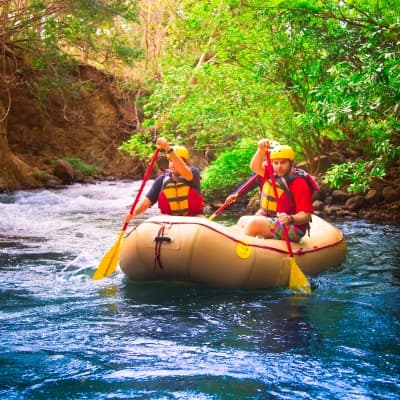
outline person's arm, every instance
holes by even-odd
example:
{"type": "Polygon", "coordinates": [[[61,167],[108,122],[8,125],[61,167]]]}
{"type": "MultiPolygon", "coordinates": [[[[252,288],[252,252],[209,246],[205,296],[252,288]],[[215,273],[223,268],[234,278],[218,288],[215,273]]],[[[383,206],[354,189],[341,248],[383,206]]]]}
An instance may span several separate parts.
{"type": "Polygon", "coordinates": [[[301,225],[309,223],[311,219],[311,214],[310,212],[300,211],[292,215],[291,222],[292,223],[296,225],[301,225]]]}
{"type": "Polygon", "coordinates": [[[235,193],[233,193],[227,196],[225,200],[225,203],[230,205],[230,204],[234,203],[237,199],[239,195],[236,191],[235,193]]]}
{"type": "Polygon", "coordinates": [[[250,163],[250,167],[252,171],[261,176],[264,176],[265,172],[264,159],[265,161],[265,154],[269,149],[269,141],[266,139],[261,139],[258,143],[258,148],[256,152],[252,158],[250,163]]]}
{"type": "Polygon", "coordinates": [[[228,205],[236,201],[239,196],[240,195],[244,195],[248,193],[254,189],[258,187],[262,187],[261,177],[260,176],[256,174],[252,174],[247,180],[238,187],[235,190],[232,194],[228,195],[225,201],[228,205]]]}
{"type": "Polygon", "coordinates": [[[143,199],[139,201],[134,210],[132,214],[127,213],[125,218],[125,222],[128,223],[135,217],[143,213],[157,201],[162,186],[163,180],[165,175],[161,175],[156,178],[151,187],[143,199]]]}
{"type": "Polygon", "coordinates": [[[139,201],[134,210],[132,214],[128,213],[126,215],[124,223],[129,223],[133,218],[145,212],[152,204],[149,198],[148,197],[144,197],[143,199],[139,201]]]}
{"type": "Polygon", "coordinates": [[[157,146],[162,150],[168,154],[169,159],[173,162],[178,173],[186,180],[190,182],[193,180],[193,173],[190,167],[174,152],[172,147],[168,143],[167,139],[161,137],[157,139],[157,146]]]}
{"type": "Polygon", "coordinates": [[[192,166],[190,169],[192,173],[192,180],[187,182],[191,183],[190,184],[190,186],[196,190],[201,193],[201,177],[200,172],[198,168],[192,166]]]}
{"type": "Polygon", "coordinates": [[[280,223],[288,225],[301,225],[309,223],[311,219],[311,212],[300,211],[296,213],[291,215],[290,215],[286,213],[279,213],[278,220],[279,218],[280,223]]]}
{"type": "Polygon", "coordinates": [[[152,204],[149,198],[148,197],[144,197],[143,199],[139,201],[139,202],[136,206],[133,213],[133,216],[137,216],[145,212],[152,204]]]}
{"type": "Polygon", "coordinates": [[[171,161],[173,162],[177,171],[181,177],[187,181],[191,182],[193,179],[193,173],[190,167],[174,152],[172,148],[168,151],[167,152],[171,161]]]}

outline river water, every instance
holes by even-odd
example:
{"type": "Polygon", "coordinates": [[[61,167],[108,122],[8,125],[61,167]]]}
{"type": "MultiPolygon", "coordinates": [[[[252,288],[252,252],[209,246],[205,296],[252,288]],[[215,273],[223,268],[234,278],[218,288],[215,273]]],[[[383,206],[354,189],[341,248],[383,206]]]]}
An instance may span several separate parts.
{"type": "Polygon", "coordinates": [[[127,281],[121,272],[99,281],[90,279],[99,261],[117,238],[126,213],[141,182],[103,182],[95,185],[74,185],[58,190],[22,191],[0,197],[0,399],[325,399],[400,399],[400,228],[357,221],[336,223],[345,235],[348,243],[348,258],[342,266],[310,279],[313,289],[311,296],[298,296],[285,289],[248,291],[214,289],[192,285],[165,283],[136,283],[127,281]]]}

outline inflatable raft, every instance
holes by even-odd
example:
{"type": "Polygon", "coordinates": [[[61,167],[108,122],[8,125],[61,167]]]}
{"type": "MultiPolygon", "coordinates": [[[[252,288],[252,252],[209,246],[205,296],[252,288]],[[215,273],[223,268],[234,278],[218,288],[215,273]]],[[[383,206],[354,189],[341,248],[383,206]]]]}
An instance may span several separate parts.
{"type": "MultiPolygon", "coordinates": [[[[226,288],[271,288],[288,286],[290,269],[288,252],[286,242],[272,239],[262,239],[245,235],[234,228],[222,225],[204,218],[161,215],[149,218],[133,229],[121,244],[119,263],[121,269],[128,278],[138,281],[154,281],[161,280],[182,281],[202,284],[213,287],[226,288]]],[[[300,243],[292,243],[292,249],[297,264],[306,275],[315,275],[331,267],[339,265],[346,259],[346,245],[342,233],[336,227],[313,214],[310,235],[305,236],[300,243]]]]}

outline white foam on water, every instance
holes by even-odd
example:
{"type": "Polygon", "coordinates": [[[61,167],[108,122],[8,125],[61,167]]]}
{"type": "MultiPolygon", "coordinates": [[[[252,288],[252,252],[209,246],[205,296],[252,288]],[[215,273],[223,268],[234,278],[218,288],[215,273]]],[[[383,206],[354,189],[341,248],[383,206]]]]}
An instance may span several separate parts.
{"type": "MultiPolygon", "coordinates": [[[[12,194],[0,196],[0,236],[23,240],[25,244],[31,240],[42,249],[58,251],[62,249],[75,253],[80,251],[92,254],[100,253],[114,242],[123,224],[123,219],[133,202],[142,181],[113,181],[111,182],[101,182],[93,185],[83,184],[75,184],[61,189],[50,190],[19,191],[12,194]]],[[[148,181],[142,193],[141,198],[145,195],[153,181],[148,181]]],[[[152,208],[149,213],[157,212],[157,208],[152,208]]]]}

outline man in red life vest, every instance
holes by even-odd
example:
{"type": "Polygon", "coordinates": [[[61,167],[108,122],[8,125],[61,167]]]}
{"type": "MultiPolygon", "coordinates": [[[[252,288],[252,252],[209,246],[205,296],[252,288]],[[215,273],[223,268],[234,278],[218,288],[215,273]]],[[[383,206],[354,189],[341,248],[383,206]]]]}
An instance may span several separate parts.
{"type": "MultiPolygon", "coordinates": [[[[280,145],[274,147],[270,152],[270,157],[277,187],[278,199],[275,198],[271,180],[268,176],[262,188],[260,204],[261,207],[257,215],[249,217],[242,217],[246,220],[239,221],[238,225],[244,225],[244,233],[253,236],[261,236],[265,238],[272,238],[284,240],[282,225],[286,225],[288,233],[289,239],[294,242],[299,242],[308,230],[311,219],[311,215],[313,211],[312,200],[313,189],[298,169],[294,168],[294,161],[295,157],[293,149],[289,146],[285,145],[280,145]]],[[[255,173],[263,177],[265,176],[265,154],[270,148],[268,139],[261,139],[258,144],[258,148],[251,161],[250,166],[255,173]]]]}
{"type": "Polygon", "coordinates": [[[157,202],[161,213],[163,214],[185,216],[199,216],[203,214],[204,202],[200,187],[200,173],[198,169],[189,165],[188,161],[189,157],[189,151],[183,146],[171,146],[165,138],[162,137],[157,139],[157,146],[166,153],[169,161],[169,169],[155,179],[152,186],[149,191],[140,202],[136,206],[132,214],[127,214],[125,218],[125,222],[131,222],[132,218],[143,213],[151,206],[157,202]]]}

